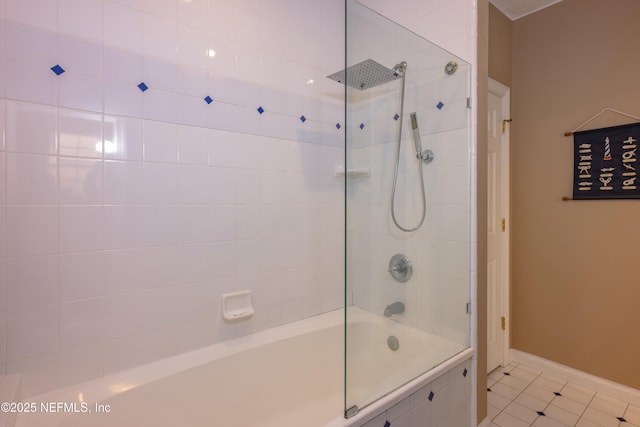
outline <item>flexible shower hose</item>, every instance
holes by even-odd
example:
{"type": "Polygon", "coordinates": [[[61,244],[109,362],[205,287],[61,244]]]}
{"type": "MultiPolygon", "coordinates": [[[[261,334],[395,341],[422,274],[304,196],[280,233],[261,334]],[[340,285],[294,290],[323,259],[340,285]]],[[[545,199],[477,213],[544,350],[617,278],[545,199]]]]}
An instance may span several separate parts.
{"type": "Polygon", "coordinates": [[[424,222],[426,215],[426,198],[423,173],[423,162],[419,152],[415,154],[419,160],[419,167],[420,181],[422,196],[422,214],[419,223],[414,227],[405,227],[399,224],[395,214],[395,196],[397,185],[402,138],[403,117],[405,92],[405,83],[406,63],[402,63],[395,72],[401,72],[402,80],[401,97],[401,101],[398,133],[397,142],[396,158],[394,176],[391,197],[391,216],[394,223],[399,229],[405,232],[412,232],[418,230],[424,222]]]}

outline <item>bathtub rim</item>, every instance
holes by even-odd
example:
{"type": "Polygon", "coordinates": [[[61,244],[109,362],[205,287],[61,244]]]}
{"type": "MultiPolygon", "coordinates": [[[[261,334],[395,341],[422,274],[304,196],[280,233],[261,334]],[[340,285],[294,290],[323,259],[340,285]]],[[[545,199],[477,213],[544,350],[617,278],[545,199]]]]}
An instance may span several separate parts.
{"type": "MultiPolygon", "coordinates": [[[[201,348],[93,379],[80,383],[23,398],[22,402],[47,402],[51,401],[87,403],[91,404],[103,401],[118,394],[150,383],[212,361],[230,356],[236,353],[284,340],[315,331],[344,325],[345,308],[342,308],[230,340],[217,343],[201,348]]],[[[371,403],[359,409],[357,414],[347,419],[343,415],[344,408],[337,409],[336,417],[325,427],[344,427],[364,424],[379,415],[422,387],[431,382],[454,367],[472,357],[475,352],[474,348],[468,347],[422,374],[371,403]]],[[[351,322],[362,321],[376,323],[393,321],[381,318],[359,308],[351,306],[347,310],[351,322]]],[[[19,415],[14,426],[22,427],[19,415]]]]}

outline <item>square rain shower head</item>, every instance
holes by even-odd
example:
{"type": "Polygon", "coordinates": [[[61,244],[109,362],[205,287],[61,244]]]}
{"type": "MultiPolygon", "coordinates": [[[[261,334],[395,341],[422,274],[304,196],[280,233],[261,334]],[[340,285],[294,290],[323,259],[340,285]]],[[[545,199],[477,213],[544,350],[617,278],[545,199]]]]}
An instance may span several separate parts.
{"type": "Polygon", "coordinates": [[[346,69],[327,76],[328,78],[362,91],[374,87],[397,79],[401,77],[395,70],[390,69],[371,59],[366,60],[351,66],[346,69]]]}

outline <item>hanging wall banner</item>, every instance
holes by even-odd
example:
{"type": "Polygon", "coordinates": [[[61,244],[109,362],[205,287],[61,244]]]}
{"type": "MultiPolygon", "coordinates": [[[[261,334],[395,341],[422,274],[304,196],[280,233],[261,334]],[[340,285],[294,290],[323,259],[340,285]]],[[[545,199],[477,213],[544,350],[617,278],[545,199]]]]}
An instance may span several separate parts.
{"type": "Polygon", "coordinates": [[[617,199],[640,198],[640,167],[638,160],[638,148],[640,144],[640,123],[578,132],[574,132],[574,176],[573,199],[617,199]]]}

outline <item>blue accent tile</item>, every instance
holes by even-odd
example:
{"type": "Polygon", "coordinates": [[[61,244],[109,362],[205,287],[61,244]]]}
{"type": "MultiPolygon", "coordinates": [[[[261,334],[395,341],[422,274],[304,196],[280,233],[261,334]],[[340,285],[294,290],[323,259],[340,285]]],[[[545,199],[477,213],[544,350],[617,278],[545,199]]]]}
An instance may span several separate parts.
{"type": "Polygon", "coordinates": [[[463,371],[463,377],[466,377],[468,373],[468,370],[465,368],[463,371]]]}
{"type": "Polygon", "coordinates": [[[301,122],[303,123],[307,120],[305,116],[303,114],[300,118],[301,122]]]}
{"type": "Polygon", "coordinates": [[[361,130],[364,129],[365,126],[362,122],[359,127],[361,130]]]}
{"type": "Polygon", "coordinates": [[[441,102],[439,102],[436,107],[440,110],[444,107],[444,104],[441,102]]]}
{"type": "Polygon", "coordinates": [[[487,390],[488,392],[492,392],[491,388],[487,388],[487,390]]]}
{"type": "Polygon", "coordinates": [[[504,372],[502,373],[506,376],[510,376],[511,374],[508,372],[504,372]]]}
{"type": "Polygon", "coordinates": [[[540,416],[546,416],[546,414],[542,411],[537,411],[537,414],[540,416]]]}
{"type": "Polygon", "coordinates": [[[341,126],[340,123],[336,123],[336,125],[335,125],[338,130],[342,127],[341,126]]]}
{"type": "Polygon", "coordinates": [[[558,396],[562,396],[563,395],[559,392],[554,392],[554,395],[558,396]]]}
{"type": "Polygon", "coordinates": [[[257,109],[257,111],[260,113],[258,114],[263,114],[265,110],[260,106],[257,109]]]}
{"type": "Polygon", "coordinates": [[[396,113],[393,117],[395,121],[396,119],[396,121],[398,120],[400,116],[396,113]]]}
{"type": "Polygon", "coordinates": [[[56,64],[56,65],[50,68],[57,76],[59,76],[66,71],[60,65],[56,64]]]}
{"type": "Polygon", "coordinates": [[[213,101],[213,100],[210,96],[206,96],[204,99],[204,100],[207,104],[211,104],[213,101]]]}
{"type": "Polygon", "coordinates": [[[628,422],[625,418],[621,417],[616,417],[618,421],[623,422],[628,422]]]}
{"type": "Polygon", "coordinates": [[[431,391],[428,396],[428,400],[431,401],[432,401],[435,395],[433,392],[434,391],[431,391]]]}
{"type": "Polygon", "coordinates": [[[139,91],[146,92],[144,91],[148,90],[148,86],[143,82],[142,82],[136,86],[141,90],[139,91]]]}
{"type": "Polygon", "coordinates": [[[391,425],[391,423],[387,420],[384,425],[384,427],[390,427],[391,425]]]}

